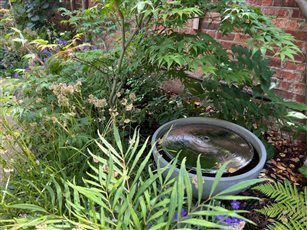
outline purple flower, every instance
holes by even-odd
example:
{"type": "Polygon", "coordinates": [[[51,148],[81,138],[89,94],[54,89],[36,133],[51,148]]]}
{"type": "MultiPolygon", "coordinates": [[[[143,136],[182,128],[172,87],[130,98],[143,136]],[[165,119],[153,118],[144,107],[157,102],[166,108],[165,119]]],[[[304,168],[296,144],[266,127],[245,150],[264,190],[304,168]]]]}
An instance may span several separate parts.
{"type": "MultiPolygon", "coordinates": [[[[183,217],[187,216],[187,213],[184,208],[182,208],[181,213],[181,217],[183,217]]],[[[178,217],[178,211],[176,211],[175,216],[174,214],[173,220],[176,220],[178,217]]]]}
{"type": "Polygon", "coordinates": [[[97,46],[95,45],[91,47],[95,50],[97,49],[97,46]]]}
{"type": "Polygon", "coordinates": [[[218,215],[214,217],[219,220],[220,220],[224,219],[225,216],[223,215],[218,215]]]}
{"type": "Polygon", "coordinates": [[[83,50],[85,50],[89,49],[89,46],[85,45],[87,46],[83,46],[83,50]]]}
{"type": "Polygon", "coordinates": [[[13,76],[15,78],[19,78],[20,77],[18,73],[16,71],[13,76]]]}
{"type": "Polygon", "coordinates": [[[30,71],[30,69],[28,65],[25,69],[26,71],[30,71]]]}
{"type": "Polygon", "coordinates": [[[51,51],[47,48],[44,48],[41,52],[42,54],[46,54],[50,52],[51,51]]]}
{"type": "Polygon", "coordinates": [[[232,220],[233,224],[239,224],[241,221],[239,218],[233,217],[232,220]]]}
{"type": "Polygon", "coordinates": [[[67,40],[60,38],[56,41],[59,41],[57,42],[63,45],[66,45],[67,44],[67,40]]]}
{"type": "Polygon", "coordinates": [[[227,217],[225,221],[228,225],[229,223],[229,225],[233,223],[233,222],[232,218],[228,217],[227,217]]]}
{"type": "Polygon", "coordinates": [[[235,209],[239,209],[240,207],[240,202],[236,200],[234,200],[230,203],[232,208],[235,209]]]}

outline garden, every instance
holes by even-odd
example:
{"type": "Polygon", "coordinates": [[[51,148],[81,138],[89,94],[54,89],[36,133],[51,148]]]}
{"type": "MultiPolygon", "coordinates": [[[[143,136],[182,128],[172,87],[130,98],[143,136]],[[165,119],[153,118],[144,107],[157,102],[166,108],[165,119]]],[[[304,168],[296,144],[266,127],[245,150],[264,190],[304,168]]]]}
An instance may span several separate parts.
{"type": "Polygon", "coordinates": [[[284,100],[274,91],[275,85],[272,79],[274,74],[265,55],[269,51],[282,60],[291,59],[302,51],[295,44],[294,37],[272,24],[272,18],[261,13],[258,7],[249,5],[243,0],[101,0],[92,5],[87,1],[80,1],[80,7],[71,9],[71,1],[35,0],[31,1],[6,0],[0,13],[0,229],[72,229],[76,230],[95,229],[246,229],[307,230],[307,167],[306,158],[307,104],[284,100]],[[239,31],[247,37],[243,45],[234,44],[228,49],[208,34],[196,31],[189,33],[181,32],[191,20],[201,17],[213,11],[220,16],[219,32],[226,36],[233,31],[239,31]],[[194,141],[201,152],[185,154],[177,142],[179,137],[188,142],[194,141]],[[206,166],[208,159],[204,150],[213,152],[218,161],[211,167],[206,166]],[[244,151],[238,158],[221,147],[244,151]],[[196,138],[200,128],[210,130],[200,138],[196,138]],[[220,147],[211,147],[211,137],[220,147]],[[168,148],[165,143],[174,141],[172,149],[168,148]],[[173,89],[180,82],[180,93],[173,89]],[[250,161],[242,166],[243,157],[250,161]],[[177,125],[192,123],[193,127],[177,125]]]}

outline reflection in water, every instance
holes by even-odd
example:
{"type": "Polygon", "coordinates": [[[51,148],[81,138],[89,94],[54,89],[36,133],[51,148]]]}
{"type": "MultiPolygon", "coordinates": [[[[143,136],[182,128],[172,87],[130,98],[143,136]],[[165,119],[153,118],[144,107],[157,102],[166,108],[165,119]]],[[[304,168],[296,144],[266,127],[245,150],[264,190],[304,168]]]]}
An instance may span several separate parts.
{"type": "Polygon", "coordinates": [[[164,151],[170,158],[174,158],[179,152],[179,161],[186,157],[186,164],[188,168],[195,168],[198,155],[200,154],[201,165],[205,172],[210,173],[215,173],[223,163],[230,160],[233,161],[229,165],[227,171],[231,173],[235,172],[248,164],[252,160],[254,153],[252,146],[247,141],[237,134],[230,130],[216,126],[200,124],[191,124],[193,125],[177,126],[175,127],[163,137],[162,147],[164,151]]]}

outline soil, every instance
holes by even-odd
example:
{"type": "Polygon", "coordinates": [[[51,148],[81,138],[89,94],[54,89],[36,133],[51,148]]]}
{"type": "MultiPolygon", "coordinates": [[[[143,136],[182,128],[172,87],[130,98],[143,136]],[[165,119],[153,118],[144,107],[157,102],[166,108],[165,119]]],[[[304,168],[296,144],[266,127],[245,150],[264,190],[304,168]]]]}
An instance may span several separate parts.
{"type": "MultiPolygon", "coordinates": [[[[307,144],[303,143],[295,143],[282,137],[278,132],[270,132],[265,135],[265,139],[269,142],[274,146],[275,150],[275,156],[271,159],[267,161],[264,168],[260,173],[259,178],[269,178],[275,181],[284,182],[282,181],[288,180],[295,184],[301,192],[306,185],[307,187],[307,180],[298,170],[304,163],[307,156],[307,144]]],[[[255,226],[247,223],[244,229],[249,230],[259,230],[263,229],[274,220],[271,219],[255,211],[255,209],[260,209],[272,201],[260,192],[255,190],[250,189],[243,192],[242,195],[261,197],[261,201],[247,201],[241,203],[241,209],[251,211],[244,216],[257,224],[257,226],[255,226]]]]}

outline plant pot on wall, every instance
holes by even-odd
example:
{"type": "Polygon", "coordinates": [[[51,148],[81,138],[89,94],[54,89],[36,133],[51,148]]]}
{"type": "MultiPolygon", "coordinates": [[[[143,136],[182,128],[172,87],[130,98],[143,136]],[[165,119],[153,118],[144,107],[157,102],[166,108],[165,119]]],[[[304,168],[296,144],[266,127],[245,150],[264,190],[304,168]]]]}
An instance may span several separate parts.
{"type": "MultiPolygon", "coordinates": [[[[223,175],[213,195],[218,193],[239,182],[256,178],[263,167],[267,158],[266,150],[260,139],[248,130],[238,125],[227,121],[210,118],[193,117],[191,118],[185,118],[171,121],[161,126],[154,134],[152,138],[153,154],[155,160],[163,169],[174,157],[178,157],[179,160],[185,157],[187,162],[187,167],[190,179],[195,178],[196,174],[193,163],[196,165],[197,155],[201,154],[203,175],[203,198],[208,198],[214,179],[215,173],[224,161],[233,160],[223,175]],[[171,151],[164,146],[169,140],[173,141],[174,147],[176,151],[171,151]],[[207,133],[204,138],[197,137],[195,141],[193,136],[196,133],[201,133],[204,129],[207,133]],[[185,145],[184,141],[188,142],[187,146],[194,144],[198,150],[193,152],[190,148],[180,147],[185,145]],[[225,141],[221,138],[228,136],[230,139],[225,141]],[[190,132],[195,132],[192,136],[190,132]],[[230,141],[234,143],[229,145],[230,141]],[[217,162],[214,162],[215,158],[217,162]]],[[[172,177],[178,176],[179,171],[179,167],[173,171],[172,177]]],[[[197,189],[193,186],[193,197],[198,198],[197,189]]],[[[242,191],[237,191],[229,194],[236,194],[242,191]]],[[[167,174],[168,170],[166,170],[165,175],[167,174]]]]}

